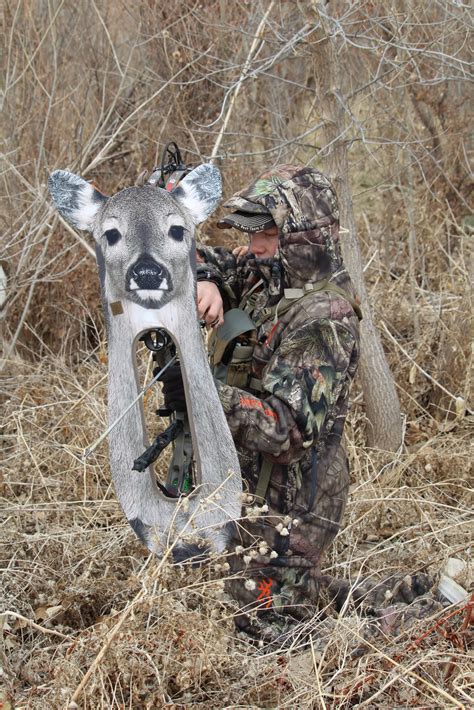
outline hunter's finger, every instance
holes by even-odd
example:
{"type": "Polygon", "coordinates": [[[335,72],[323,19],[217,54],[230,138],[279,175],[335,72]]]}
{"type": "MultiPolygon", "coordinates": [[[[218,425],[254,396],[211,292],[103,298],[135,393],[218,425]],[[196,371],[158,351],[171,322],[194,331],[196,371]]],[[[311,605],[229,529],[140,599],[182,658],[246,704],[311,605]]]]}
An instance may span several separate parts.
{"type": "Polygon", "coordinates": [[[223,316],[219,316],[218,319],[216,323],[212,324],[211,325],[212,328],[215,329],[219,327],[224,324],[224,320],[223,316]]]}
{"type": "Polygon", "coordinates": [[[205,314],[204,319],[207,325],[214,327],[219,327],[223,322],[223,309],[221,305],[217,305],[213,302],[205,314]]]}
{"type": "Polygon", "coordinates": [[[209,326],[213,329],[215,329],[219,327],[224,323],[224,319],[223,315],[218,315],[214,320],[208,323],[209,326]]]}
{"type": "Polygon", "coordinates": [[[249,250],[248,246],[242,245],[235,247],[232,251],[232,253],[235,257],[237,261],[241,260],[247,254],[249,250]]]}
{"type": "Polygon", "coordinates": [[[197,303],[198,315],[200,319],[204,319],[207,312],[211,305],[211,298],[207,295],[205,295],[199,298],[197,303]]]}
{"type": "Polygon", "coordinates": [[[208,325],[214,322],[219,316],[219,311],[215,306],[211,305],[205,313],[204,318],[205,321],[208,325]]]}

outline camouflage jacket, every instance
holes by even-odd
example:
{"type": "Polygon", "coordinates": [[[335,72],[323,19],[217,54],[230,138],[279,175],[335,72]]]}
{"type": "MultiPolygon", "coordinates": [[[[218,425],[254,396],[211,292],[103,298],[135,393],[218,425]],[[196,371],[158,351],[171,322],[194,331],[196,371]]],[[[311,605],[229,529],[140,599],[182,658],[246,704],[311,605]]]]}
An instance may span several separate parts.
{"type": "MultiPolygon", "coordinates": [[[[306,295],[275,321],[271,318],[259,326],[252,364],[252,374],[261,380],[262,390],[258,395],[218,382],[219,395],[240,456],[243,474],[252,489],[258,479],[262,456],[277,464],[298,469],[303,477],[311,464],[310,450],[316,446],[320,469],[329,467],[340,444],[348,403],[349,387],[356,370],[359,353],[358,319],[350,302],[336,292],[320,291],[306,295]]],[[[262,284],[254,291],[250,315],[257,324],[263,309],[279,302],[285,288],[302,288],[306,284],[328,280],[354,298],[353,288],[341,258],[339,242],[339,216],[336,196],[329,180],[315,169],[285,165],[264,173],[247,189],[233,196],[224,206],[234,209],[270,212],[280,230],[279,248],[274,260],[260,260],[250,255],[239,262],[227,249],[198,246],[198,270],[210,270],[217,279],[221,279],[227,307],[238,307],[259,280],[262,284]]],[[[288,499],[283,507],[292,507],[288,499]]]]}

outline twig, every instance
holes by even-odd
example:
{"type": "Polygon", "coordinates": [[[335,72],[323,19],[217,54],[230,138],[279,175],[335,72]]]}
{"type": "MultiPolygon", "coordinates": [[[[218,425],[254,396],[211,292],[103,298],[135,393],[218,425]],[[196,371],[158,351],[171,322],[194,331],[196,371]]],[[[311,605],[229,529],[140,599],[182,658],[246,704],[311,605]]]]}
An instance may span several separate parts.
{"type": "Polygon", "coordinates": [[[21,72],[11,84],[7,86],[5,90],[5,94],[15,86],[22,78],[28,70],[33,64],[35,58],[41,48],[54,24],[66,0],[62,0],[58,6],[54,15],[46,29],[43,33],[41,39],[35,48],[28,61],[26,65],[21,72]]]}
{"type": "Polygon", "coordinates": [[[72,236],[83,246],[87,253],[95,259],[96,257],[95,251],[79,233],[69,225],[63,217],[59,214],[59,221],[72,236]]]}
{"type": "Polygon", "coordinates": [[[259,25],[248,55],[238,81],[236,85],[232,96],[222,125],[216,140],[210,157],[210,161],[215,160],[225,131],[227,126],[237,97],[241,87],[246,77],[259,42],[261,41],[261,37],[265,23],[275,3],[275,0],[271,0],[269,5],[259,25]]]}
{"type": "Polygon", "coordinates": [[[29,287],[28,294],[23,310],[13,337],[8,345],[4,356],[3,365],[0,365],[0,372],[5,367],[16,346],[17,341],[20,335],[30,307],[38,280],[37,278],[42,266],[42,262],[48,250],[50,240],[58,220],[56,216],[51,225],[44,222],[38,230],[38,237],[40,236],[46,227],[49,227],[49,232],[45,240],[41,253],[38,265],[29,287]]]}
{"type": "Polygon", "coordinates": [[[442,385],[419,365],[414,358],[410,356],[408,352],[398,342],[390,332],[385,324],[382,320],[382,327],[386,334],[389,338],[398,348],[413,365],[430,381],[456,402],[460,399],[448,390],[442,385]]]}
{"type": "Polygon", "coordinates": [[[43,633],[50,635],[56,636],[64,640],[70,638],[70,637],[52,629],[48,629],[38,624],[29,618],[10,610],[7,610],[1,615],[5,617],[10,616],[19,620],[27,623],[27,625],[43,633]]]}
{"type": "Polygon", "coordinates": [[[108,635],[102,647],[74,692],[69,703],[70,708],[76,708],[76,702],[80,696],[90,677],[104,657],[112,642],[117,635],[131,611],[146,593],[146,590],[142,589],[136,596],[129,606],[124,611],[121,617],[115,626],[108,635]]]}
{"type": "Polygon", "coordinates": [[[321,684],[320,674],[315,654],[314,643],[311,634],[309,638],[310,640],[311,653],[313,665],[317,686],[319,697],[321,704],[322,710],[326,710],[326,704],[324,700],[321,684]]]}
{"type": "Polygon", "coordinates": [[[95,0],[92,0],[92,4],[106,35],[114,60],[121,77],[123,78],[124,76],[114,45],[107,26],[96,4],[95,0]]]}
{"type": "Polygon", "coordinates": [[[474,606],[474,594],[472,594],[470,600],[462,607],[451,612],[439,620],[420,636],[412,642],[406,650],[408,652],[418,647],[422,640],[423,640],[433,632],[438,630],[439,628],[453,617],[462,613],[466,612],[462,627],[462,631],[465,631],[470,622],[471,617],[474,606]]]}
{"type": "Polygon", "coordinates": [[[97,387],[105,380],[108,378],[108,373],[104,375],[87,390],[83,394],[77,401],[73,403],[69,409],[56,421],[50,433],[51,437],[63,422],[65,418],[70,418],[72,410],[76,407],[97,387]]]}
{"type": "Polygon", "coordinates": [[[123,129],[131,120],[134,116],[141,112],[148,104],[156,98],[184,72],[199,61],[209,53],[209,49],[200,54],[181,68],[167,81],[156,91],[149,97],[140,103],[131,113],[126,116],[93,160],[83,169],[82,174],[84,175],[89,172],[103,161],[108,158],[107,152],[112,145],[119,134],[123,129]]]}
{"type": "MultiPolygon", "coordinates": [[[[409,668],[403,667],[399,662],[399,655],[393,658],[388,655],[360,634],[354,629],[348,626],[339,618],[339,623],[351,634],[357,638],[372,650],[378,653],[386,661],[394,667],[400,670],[403,676],[409,675],[421,685],[425,685],[448,701],[452,706],[465,710],[465,706],[438,686],[434,686],[431,682],[419,675],[409,668]]],[[[380,691],[365,700],[359,707],[365,707],[370,704],[374,698],[380,691]]]]}

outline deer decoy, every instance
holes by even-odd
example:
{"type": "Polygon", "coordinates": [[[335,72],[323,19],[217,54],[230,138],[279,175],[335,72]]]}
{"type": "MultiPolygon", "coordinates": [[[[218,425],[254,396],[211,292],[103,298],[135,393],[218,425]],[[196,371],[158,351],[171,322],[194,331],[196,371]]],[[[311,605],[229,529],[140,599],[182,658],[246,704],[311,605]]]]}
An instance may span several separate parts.
{"type": "Polygon", "coordinates": [[[205,220],[215,208],[221,196],[221,180],[219,170],[211,164],[202,164],[186,175],[172,193],[151,184],[126,188],[109,198],[82,178],[67,171],[56,170],[49,177],[48,186],[58,211],[74,227],[92,232],[95,242],[107,334],[109,371],[108,394],[109,423],[116,422],[139,393],[136,359],[136,341],[150,330],[164,329],[175,343],[182,369],[195,460],[197,487],[186,499],[186,505],[166,497],[158,489],[154,469],[150,466],[141,472],[132,470],[133,463],[147,445],[143,407],[141,400],[122,418],[109,434],[109,460],[117,496],[131,526],[148,548],[160,556],[171,543],[175,561],[204,557],[210,550],[221,551],[226,547],[230,522],[240,516],[242,490],[238,458],[210,371],[198,321],[195,298],[195,225],[205,220]]]}

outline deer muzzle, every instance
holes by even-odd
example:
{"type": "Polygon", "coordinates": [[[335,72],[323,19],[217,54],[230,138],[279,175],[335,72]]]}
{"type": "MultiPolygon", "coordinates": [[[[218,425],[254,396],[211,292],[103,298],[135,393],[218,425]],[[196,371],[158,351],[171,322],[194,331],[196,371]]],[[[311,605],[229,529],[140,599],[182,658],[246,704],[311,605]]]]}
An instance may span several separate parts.
{"type": "Polygon", "coordinates": [[[165,266],[157,262],[150,256],[139,258],[128,270],[126,276],[126,291],[131,292],[143,290],[150,291],[156,290],[167,291],[172,290],[172,282],[170,274],[165,266]]]}

